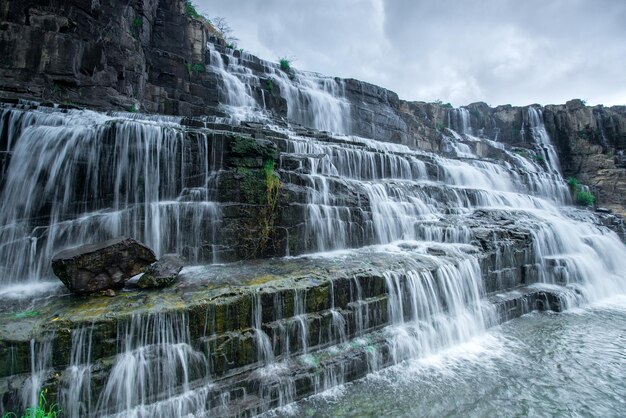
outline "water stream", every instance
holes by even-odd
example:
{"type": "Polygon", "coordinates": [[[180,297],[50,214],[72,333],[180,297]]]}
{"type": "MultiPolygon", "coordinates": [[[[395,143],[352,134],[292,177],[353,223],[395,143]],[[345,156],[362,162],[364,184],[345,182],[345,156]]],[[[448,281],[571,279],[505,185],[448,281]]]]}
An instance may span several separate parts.
{"type": "Polygon", "coordinates": [[[626,414],[623,389],[626,382],[625,356],[624,352],[626,321],[626,300],[622,297],[610,299],[583,309],[575,309],[561,314],[533,313],[490,330],[487,334],[429,356],[407,362],[371,375],[361,381],[339,387],[305,401],[264,415],[264,417],[428,417],[454,416],[475,417],[551,416],[587,416],[620,417],[626,414]]]}

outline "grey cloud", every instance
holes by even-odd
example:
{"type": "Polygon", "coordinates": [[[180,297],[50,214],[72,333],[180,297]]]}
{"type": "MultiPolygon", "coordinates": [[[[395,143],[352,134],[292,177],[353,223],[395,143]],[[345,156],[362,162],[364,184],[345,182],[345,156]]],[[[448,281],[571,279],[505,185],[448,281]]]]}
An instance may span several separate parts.
{"type": "Polygon", "coordinates": [[[626,2],[606,0],[464,0],[320,0],[316,1],[276,0],[198,0],[198,7],[209,16],[223,16],[229,21],[240,41],[240,46],[264,59],[275,60],[280,56],[293,56],[297,68],[335,76],[358,78],[396,91],[403,99],[432,101],[438,99],[460,105],[476,101],[498,104],[560,103],[575,97],[586,99],[591,103],[626,104],[626,2]]]}

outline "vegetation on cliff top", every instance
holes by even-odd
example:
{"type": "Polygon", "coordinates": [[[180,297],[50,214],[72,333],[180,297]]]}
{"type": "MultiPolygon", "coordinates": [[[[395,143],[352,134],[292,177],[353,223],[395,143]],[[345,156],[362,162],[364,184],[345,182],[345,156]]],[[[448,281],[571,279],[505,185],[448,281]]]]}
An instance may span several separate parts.
{"type": "Polygon", "coordinates": [[[184,5],[184,13],[191,18],[199,20],[205,24],[209,32],[214,36],[222,40],[226,43],[226,47],[232,49],[236,49],[239,39],[233,35],[234,31],[233,30],[225,18],[219,17],[210,18],[197,11],[195,4],[190,0],[185,0],[184,5]]]}

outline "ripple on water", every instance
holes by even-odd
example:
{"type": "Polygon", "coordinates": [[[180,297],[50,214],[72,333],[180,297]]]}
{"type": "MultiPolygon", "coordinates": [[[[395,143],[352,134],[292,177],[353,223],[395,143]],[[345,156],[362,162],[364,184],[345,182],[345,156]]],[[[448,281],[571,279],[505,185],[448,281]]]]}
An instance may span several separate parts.
{"type": "Polygon", "coordinates": [[[544,313],[533,313],[495,328],[483,336],[427,357],[406,362],[374,374],[332,392],[314,396],[285,410],[272,411],[271,416],[340,417],[427,417],[453,416],[476,417],[550,416],[587,416],[620,417],[626,416],[626,295],[607,299],[583,309],[571,310],[560,314],[544,313]]]}

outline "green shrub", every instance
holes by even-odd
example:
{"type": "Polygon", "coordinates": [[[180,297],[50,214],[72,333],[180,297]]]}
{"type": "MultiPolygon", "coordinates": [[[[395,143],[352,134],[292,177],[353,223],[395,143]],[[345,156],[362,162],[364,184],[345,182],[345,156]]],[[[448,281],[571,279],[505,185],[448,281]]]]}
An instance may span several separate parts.
{"type": "Polygon", "coordinates": [[[265,176],[267,192],[267,201],[270,206],[274,208],[277,202],[278,194],[282,185],[278,176],[275,171],[275,163],[272,159],[265,162],[264,167],[265,176]]]}
{"type": "Polygon", "coordinates": [[[141,27],[142,25],[142,18],[139,16],[138,16],[134,18],[132,22],[132,27],[137,28],[141,27]]]}
{"type": "Polygon", "coordinates": [[[280,68],[284,71],[288,73],[291,71],[291,60],[285,57],[283,57],[279,59],[279,62],[280,68]]]}
{"type": "Polygon", "coordinates": [[[444,131],[446,127],[446,125],[444,123],[440,122],[439,121],[436,125],[436,129],[439,131],[444,131]]]}
{"type": "MultiPolygon", "coordinates": [[[[26,408],[21,418],[56,418],[62,416],[62,409],[55,403],[49,405],[46,399],[44,390],[40,392],[39,401],[38,406],[26,408]]],[[[11,412],[7,412],[2,415],[2,418],[18,418],[18,414],[11,412]]]]}
{"type": "Polygon", "coordinates": [[[267,80],[266,83],[266,90],[271,94],[273,94],[273,81],[271,80],[267,80]]]}
{"type": "Polygon", "coordinates": [[[567,180],[567,182],[569,186],[573,191],[577,191],[579,189],[580,185],[579,181],[574,177],[569,177],[567,180]]]}
{"type": "Polygon", "coordinates": [[[266,192],[265,200],[266,204],[260,212],[260,229],[258,233],[258,247],[256,251],[264,252],[275,230],[276,210],[283,185],[278,175],[275,170],[275,160],[267,160],[264,165],[266,192]]]}
{"type": "Polygon", "coordinates": [[[206,71],[205,65],[201,63],[188,63],[185,65],[188,72],[191,73],[202,73],[206,71]]]}
{"type": "Polygon", "coordinates": [[[184,7],[184,12],[187,16],[198,19],[202,18],[202,14],[198,13],[193,2],[189,0],[185,0],[184,7]]]}
{"type": "Polygon", "coordinates": [[[576,199],[575,199],[577,204],[583,206],[592,206],[595,202],[595,198],[592,193],[584,191],[579,191],[576,195],[576,199]]]}

